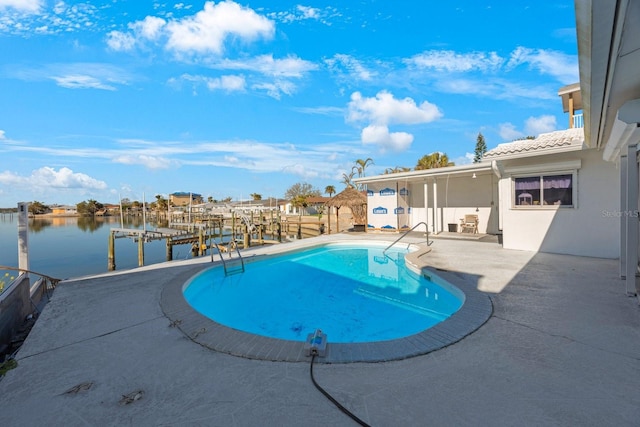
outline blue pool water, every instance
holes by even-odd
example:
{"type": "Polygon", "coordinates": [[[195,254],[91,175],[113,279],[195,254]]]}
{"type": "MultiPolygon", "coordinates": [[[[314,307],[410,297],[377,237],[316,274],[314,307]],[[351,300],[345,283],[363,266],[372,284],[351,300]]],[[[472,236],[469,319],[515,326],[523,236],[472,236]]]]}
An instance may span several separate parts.
{"type": "Polygon", "coordinates": [[[406,268],[404,258],[406,251],[392,249],[383,254],[384,246],[375,245],[331,244],[304,251],[271,257],[246,264],[245,272],[225,277],[223,266],[207,269],[193,278],[184,286],[184,295],[189,304],[200,313],[219,323],[232,328],[268,337],[304,342],[308,334],[319,328],[326,333],[330,342],[350,343],[388,340],[413,335],[446,319],[462,306],[464,295],[456,289],[447,289],[406,268]]]}

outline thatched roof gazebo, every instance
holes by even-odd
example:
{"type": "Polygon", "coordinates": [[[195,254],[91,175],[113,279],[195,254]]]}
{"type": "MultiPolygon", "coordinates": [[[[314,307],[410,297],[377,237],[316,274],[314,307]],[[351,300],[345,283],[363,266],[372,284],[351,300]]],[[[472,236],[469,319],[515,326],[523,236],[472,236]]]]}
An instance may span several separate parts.
{"type": "Polygon", "coordinates": [[[344,206],[348,207],[352,212],[354,223],[354,229],[357,231],[365,231],[367,222],[367,198],[366,194],[358,190],[353,187],[349,186],[324,204],[328,207],[336,207],[336,224],[338,224],[339,213],[339,209],[344,206]]]}

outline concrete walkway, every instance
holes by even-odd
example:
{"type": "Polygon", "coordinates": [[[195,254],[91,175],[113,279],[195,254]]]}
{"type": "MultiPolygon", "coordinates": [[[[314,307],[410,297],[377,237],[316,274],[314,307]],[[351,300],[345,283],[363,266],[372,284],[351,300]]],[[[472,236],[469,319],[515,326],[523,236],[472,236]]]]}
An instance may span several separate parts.
{"type": "MultiPolygon", "coordinates": [[[[471,335],[444,349],[405,360],[377,363],[315,364],[315,379],[346,407],[372,426],[519,426],[523,425],[640,426],[640,310],[635,299],[624,295],[624,282],[618,278],[617,261],[505,250],[495,243],[439,239],[433,245],[428,260],[451,283],[471,283],[490,296],[495,310],[487,323],[471,335]]],[[[246,359],[212,351],[194,342],[165,316],[160,305],[162,289],[169,283],[194,274],[207,266],[206,259],[181,261],[61,283],[17,356],[19,366],[0,381],[0,426],[48,425],[61,426],[112,425],[159,426],[345,426],[356,425],[313,387],[309,377],[309,362],[272,362],[246,359]]],[[[276,251],[286,248],[282,245],[255,251],[276,251]]]]}

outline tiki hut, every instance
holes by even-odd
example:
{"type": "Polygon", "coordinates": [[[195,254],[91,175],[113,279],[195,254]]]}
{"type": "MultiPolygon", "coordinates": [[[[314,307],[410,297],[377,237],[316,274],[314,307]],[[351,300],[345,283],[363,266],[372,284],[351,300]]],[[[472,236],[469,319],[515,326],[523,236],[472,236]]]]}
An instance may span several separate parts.
{"type": "Polygon", "coordinates": [[[338,224],[339,213],[339,209],[344,206],[348,207],[352,212],[354,223],[354,231],[365,231],[367,222],[367,196],[362,192],[350,186],[333,197],[325,204],[328,207],[336,207],[336,224],[338,224]]]}

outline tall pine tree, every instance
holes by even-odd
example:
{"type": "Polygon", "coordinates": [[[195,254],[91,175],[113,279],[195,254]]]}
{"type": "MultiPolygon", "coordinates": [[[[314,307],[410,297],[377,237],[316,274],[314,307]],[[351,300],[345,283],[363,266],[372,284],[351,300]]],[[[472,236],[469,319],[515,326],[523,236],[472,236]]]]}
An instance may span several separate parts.
{"type": "Polygon", "coordinates": [[[477,137],[477,141],[475,149],[474,160],[472,162],[477,163],[481,161],[484,155],[487,150],[487,148],[484,137],[480,132],[477,137]]]}

